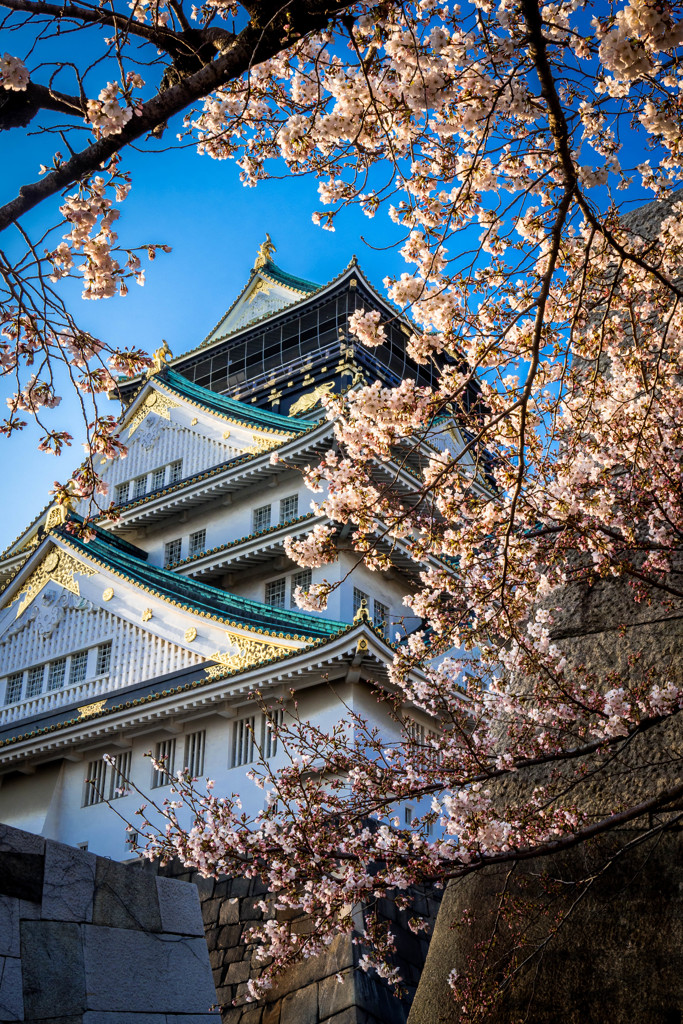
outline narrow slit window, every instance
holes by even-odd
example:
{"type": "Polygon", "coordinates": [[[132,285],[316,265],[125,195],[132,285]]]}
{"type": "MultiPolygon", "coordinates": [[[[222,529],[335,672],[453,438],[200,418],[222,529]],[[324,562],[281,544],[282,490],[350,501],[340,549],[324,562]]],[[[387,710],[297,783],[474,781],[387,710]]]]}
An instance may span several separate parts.
{"type": "Polygon", "coordinates": [[[282,727],[284,720],[284,709],[280,708],[270,710],[268,716],[264,715],[264,740],[263,744],[264,756],[267,759],[271,759],[277,754],[279,739],[277,734],[277,730],[282,727]]]}
{"type": "Polygon", "coordinates": [[[90,806],[104,802],[106,795],[106,774],[107,764],[102,758],[89,762],[84,787],[83,806],[90,806]]]}
{"type": "Polygon", "coordinates": [[[175,750],[175,738],[162,741],[156,744],[154,757],[156,761],[162,764],[161,770],[155,768],[153,771],[152,788],[158,788],[170,784],[169,776],[173,776],[174,772],[175,750]]]}
{"type": "Polygon", "coordinates": [[[204,772],[204,764],[206,733],[204,729],[187,735],[185,741],[185,750],[184,767],[189,771],[192,778],[198,778],[202,776],[204,772]]]}
{"type": "Polygon", "coordinates": [[[231,759],[231,767],[238,767],[249,763],[253,761],[256,747],[254,734],[255,724],[255,716],[248,716],[233,722],[233,743],[231,759]]]}
{"type": "Polygon", "coordinates": [[[131,775],[132,757],[132,752],[129,750],[116,755],[114,759],[114,764],[110,766],[109,795],[109,799],[112,800],[126,795],[128,791],[129,781],[131,775]]]}

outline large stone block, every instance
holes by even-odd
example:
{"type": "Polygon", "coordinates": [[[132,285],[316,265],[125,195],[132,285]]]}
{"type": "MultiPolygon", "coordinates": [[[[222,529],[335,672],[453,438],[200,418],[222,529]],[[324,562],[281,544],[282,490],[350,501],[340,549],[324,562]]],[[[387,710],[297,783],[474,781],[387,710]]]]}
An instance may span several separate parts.
{"type": "Polygon", "coordinates": [[[162,928],[156,882],[155,878],[135,869],[134,866],[98,858],[96,875],[94,905],[92,921],[110,928],[137,929],[152,932],[160,932],[162,928]]]}
{"type": "Polygon", "coordinates": [[[41,836],[12,827],[0,822],[0,852],[26,853],[40,855],[44,854],[45,846],[45,839],[41,836]]]}
{"type": "Polygon", "coordinates": [[[0,1021],[4,1022],[24,1021],[24,1009],[21,964],[20,959],[13,957],[0,957],[0,1021]]]}
{"type": "Polygon", "coordinates": [[[93,1010],[147,1013],[207,1013],[217,1000],[204,939],[135,932],[127,928],[113,928],[84,925],[84,958],[88,1008],[93,1010]]]}
{"type": "Polygon", "coordinates": [[[34,903],[0,895],[0,956],[20,957],[20,920],[25,919],[36,919],[40,914],[40,906],[34,903]]]}
{"type": "Polygon", "coordinates": [[[204,930],[198,892],[195,886],[190,883],[166,878],[156,878],[162,930],[167,933],[195,936],[204,936],[204,930]]]}
{"type": "Polygon", "coordinates": [[[284,998],[281,1009],[280,1024],[318,1024],[319,1019],[318,1012],[317,985],[313,984],[291,993],[284,998]]]}
{"type": "Polygon", "coordinates": [[[41,901],[43,885],[44,855],[38,853],[3,851],[0,855],[0,894],[37,903],[41,901]]]}
{"type": "MultiPolygon", "coordinates": [[[[81,927],[74,922],[40,921],[21,921],[20,927],[24,1000],[26,1019],[31,1022],[46,1018],[80,1016],[86,1008],[85,981],[81,927]]],[[[109,973],[113,973],[110,962],[109,973]]]]}
{"type": "Polygon", "coordinates": [[[53,841],[47,841],[45,849],[45,869],[41,915],[44,919],[81,922],[90,922],[92,918],[97,859],[94,855],[53,841]]]}
{"type": "Polygon", "coordinates": [[[353,969],[348,969],[340,975],[341,981],[337,981],[337,975],[330,976],[320,981],[318,989],[319,1013],[320,1020],[323,1021],[354,1005],[356,997],[355,986],[355,973],[353,969]]]}
{"type": "Polygon", "coordinates": [[[95,1011],[86,1011],[82,1019],[83,1024],[167,1024],[167,1017],[165,1013],[140,1013],[110,1012],[97,1010],[95,1011]]]}

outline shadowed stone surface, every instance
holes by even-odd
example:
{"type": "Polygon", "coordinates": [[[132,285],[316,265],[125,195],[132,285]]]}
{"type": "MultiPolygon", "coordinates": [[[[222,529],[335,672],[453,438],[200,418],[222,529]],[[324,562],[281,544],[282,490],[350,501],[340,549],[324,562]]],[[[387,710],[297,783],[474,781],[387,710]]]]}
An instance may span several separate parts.
{"type": "Polygon", "coordinates": [[[2,825],[0,829],[0,887],[22,896],[0,894],[0,1024],[208,1024],[221,1018],[211,1007],[216,1000],[196,889],[184,883],[144,873],[131,866],[118,864],[2,825]],[[95,916],[105,920],[108,912],[123,922],[118,929],[94,922],[95,916]]]}

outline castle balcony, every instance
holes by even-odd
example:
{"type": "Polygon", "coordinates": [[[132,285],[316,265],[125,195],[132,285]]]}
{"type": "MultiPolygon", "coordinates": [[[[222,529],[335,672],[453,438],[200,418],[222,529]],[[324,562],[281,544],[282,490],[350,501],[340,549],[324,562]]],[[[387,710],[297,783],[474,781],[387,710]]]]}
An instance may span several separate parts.
{"type": "Polygon", "coordinates": [[[86,704],[102,698],[102,696],[115,688],[108,675],[82,681],[83,682],[52,691],[44,692],[0,708],[0,727],[13,722],[43,714],[67,705],[81,703],[86,704]]]}

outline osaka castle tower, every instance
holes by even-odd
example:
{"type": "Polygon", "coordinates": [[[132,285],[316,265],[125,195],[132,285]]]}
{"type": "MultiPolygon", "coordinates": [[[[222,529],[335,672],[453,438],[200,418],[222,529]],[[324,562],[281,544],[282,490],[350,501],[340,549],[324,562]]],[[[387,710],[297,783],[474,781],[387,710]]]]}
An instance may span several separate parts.
{"type": "MultiPolygon", "coordinates": [[[[255,692],[286,707],[294,692],[300,716],[330,727],[352,709],[372,721],[382,716],[371,690],[386,681],[396,639],[417,626],[402,603],[419,569],[398,541],[391,546],[392,569],[379,574],[359,567],[338,523],[338,561],[319,570],[301,569],[285,556],[285,538],[302,538],[323,518],[310,510],[311,497],[297,468],[312,464],[335,443],[321,397],[375,381],[394,387],[406,376],[430,384],[430,370],[413,363],[404,350],[410,326],[367,281],[355,260],[322,287],[290,275],[274,263],[270,239],[261,248],[244,288],[203,343],[174,358],[165,344],[148,375],[121,384],[120,434],[129,455],[101,467],[115,514],[102,513],[88,542],[66,529],[63,507],[44,509],[0,557],[0,821],[120,860],[130,855],[123,825],[107,801],[131,821],[141,798],[119,792],[123,776],[161,800],[169,782],[145,754],[165,757],[169,772],[188,768],[194,776],[216,779],[216,793],[241,792],[245,811],[256,812],[265,797],[245,776],[260,751],[276,764],[282,753],[255,692]],[[378,310],[386,324],[387,342],[369,351],[348,336],[349,315],[360,308],[378,310]],[[325,579],[342,581],[324,613],[302,613],[292,594],[325,579]]],[[[410,492],[422,455],[417,450],[414,465],[379,464],[376,472],[410,492]]],[[[378,722],[395,741],[402,727],[424,735],[434,724],[408,705],[403,727],[387,717],[378,722]]],[[[462,444],[454,424],[441,432],[451,448],[462,444]]]]}

